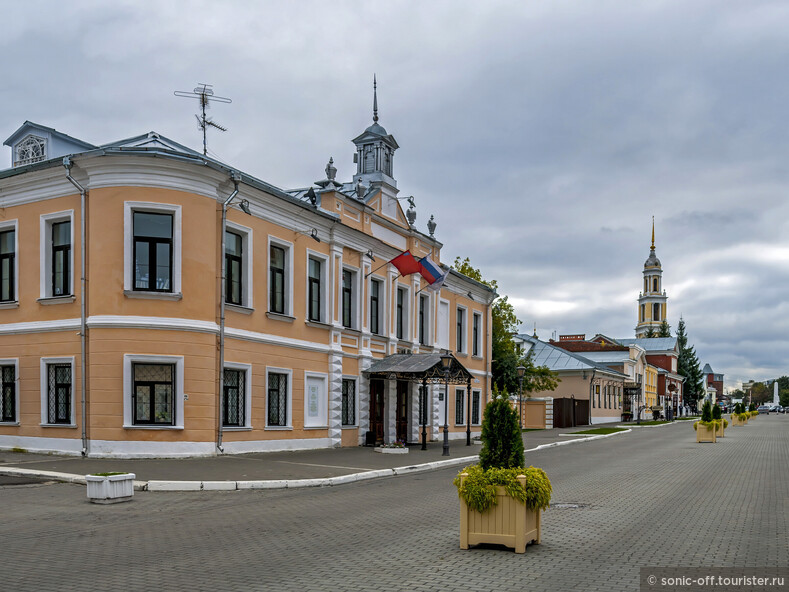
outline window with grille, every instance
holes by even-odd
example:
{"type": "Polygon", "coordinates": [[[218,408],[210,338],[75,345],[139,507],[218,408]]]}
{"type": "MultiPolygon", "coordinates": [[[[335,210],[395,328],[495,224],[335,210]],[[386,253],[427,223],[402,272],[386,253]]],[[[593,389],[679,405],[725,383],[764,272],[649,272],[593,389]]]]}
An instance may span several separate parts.
{"type": "Polygon", "coordinates": [[[0,301],[7,302],[15,301],[15,230],[8,230],[0,233],[0,301]]]}
{"type": "Polygon", "coordinates": [[[285,249],[275,245],[270,245],[269,271],[270,279],[270,312],[281,314],[285,314],[285,249]]]}
{"type": "Polygon", "coordinates": [[[35,136],[29,135],[15,146],[15,153],[14,166],[19,166],[44,161],[46,158],[46,139],[35,136]]]}
{"type": "Polygon", "coordinates": [[[245,372],[241,370],[231,369],[226,368],[224,372],[222,420],[224,426],[233,427],[245,427],[245,372]]]}
{"type": "Polygon", "coordinates": [[[287,374],[273,373],[268,373],[268,392],[267,407],[268,425],[284,427],[288,425],[287,392],[287,382],[288,378],[287,374]]]}
{"type": "Polygon", "coordinates": [[[51,249],[52,285],[51,292],[52,296],[63,296],[71,294],[70,281],[70,262],[71,240],[71,221],[54,222],[51,227],[51,249]]]}
{"type": "Polygon", "coordinates": [[[343,273],[342,298],[342,322],[344,327],[349,328],[353,327],[353,292],[354,274],[352,271],[344,270],[343,273]]]}
{"type": "Polygon", "coordinates": [[[342,379],[342,425],[350,426],[356,424],[355,412],[356,404],[356,396],[355,392],[356,388],[356,381],[349,379],[342,379]]]}
{"type": "Polygon", "coordinates": [[[132,371],[133,375],[132,404],[134,425],[175,425],[174,401],[175,381],[175,366],[171,364],[154,364],[134,363],[132,371]]]}
{"type": "Polygon", "coordinates": [[[370,289],[370,331],[374,334],[380,334],[380,292],[381,282],[377,280],[371,280],[370,289]]]}
{"type": "Polygon", "coordinates": [[[70,364],[47,364],[48,382],[48,423],[53,424],[71,424],[72,375],[72,369],[70,364]]]}
{"type": "Polygon", "coordinates": [[[471,423],[475,425],[480,425],[480,409],[481,391],[473,391],[472,396],[472,414],[471,423]]]}
{"type": "Polygon", "coordinates": [[[321,322],[321,284],[322,262],[313,258],[309,258],[308,283],[308,320],[316,322],[321,322]]]}
{"type": "Polygon", "coordinates": [[[226,231],[225,236],[225,299],[227,303],[234,304],[239,306],[243,304],[242,292],[243,278],[243,237],[239,234],[230,231],[226,231]]]}
{"type": "Polygon", "coordinates": [[[16,385],[15,366],[9,365],[7,366],[0,366],[0,379],[2,380],[0,396],[0,421],[5,422],[16,422],[16,385]]]}
{"type": "Polygon", "coordinates": [[[133,219],[134,251],[133,255],[134,269],[134,290],[165,292],[172,292],[173,242],[173,216],[169,214],[146,212],[134,212],[133,219]]]}
{"type": "Polygon", "coordinates": [[[465,390],[461,389],[456,389],[455,416],[455,424],[460,425],[464,423],[464,408],[465,390]]]}

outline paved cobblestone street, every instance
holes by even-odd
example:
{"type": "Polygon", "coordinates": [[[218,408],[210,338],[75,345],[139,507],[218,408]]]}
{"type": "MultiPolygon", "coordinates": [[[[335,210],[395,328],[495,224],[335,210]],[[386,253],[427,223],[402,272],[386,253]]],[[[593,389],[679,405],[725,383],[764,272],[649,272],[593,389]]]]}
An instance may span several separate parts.
{"type": "Polygon", "coordinates": [[[618,437],[529,453],[526,462],[545,468],[554,485],[553,502],[581,504],[579,508],[551,508],[543,516],[542,545],[528,547],[524,555],[492,547],[460,551],[458,533],[458,500],[452,481],[456,469],[330,487],[295,490],[172,493],[137,492],[132,503],[100,506],[87,502],[84,486],[65,484],[11,484],[0,488],[4,568],[2,589],[10,590],[448,590],[637,590],[641,566],[787,566],[789,559],[788,529],[789,487],[785,461],[789,458],[789,416],[763,416],[742,427],[730,428],[717,444],[697,445],[690,421],[656,429],[642,428],[618,437]]]}

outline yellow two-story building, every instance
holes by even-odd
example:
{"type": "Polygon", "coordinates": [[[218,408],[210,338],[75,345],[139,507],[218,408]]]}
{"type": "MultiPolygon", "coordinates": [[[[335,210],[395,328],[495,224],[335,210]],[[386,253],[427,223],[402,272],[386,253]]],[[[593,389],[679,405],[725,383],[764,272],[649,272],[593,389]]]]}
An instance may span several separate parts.
{"type": "Polygon", "coordinates": [[[152,132],[99,147],[28,121],[6,140],[12,151],[12,166],[0,172],[0,448],[117,457],[165,457],[345,446],[437,437],[446,423],[452,439],[479,432],[482,412],[489,398],[491,353],[490,307],[495,294],[486,286],[441,266],[446,278],[430,286],[421,273],[402,275],[390,261],[403,252],[441,264],[441,248],[432,219],[427,233],[417,230],[415,206],[402,210],[393,173],[395,141],[376,121],[355,139],[356,172],[350,182],[339,182],[331,159],[323,180],[304,188],[284,191],[152,132]]]}

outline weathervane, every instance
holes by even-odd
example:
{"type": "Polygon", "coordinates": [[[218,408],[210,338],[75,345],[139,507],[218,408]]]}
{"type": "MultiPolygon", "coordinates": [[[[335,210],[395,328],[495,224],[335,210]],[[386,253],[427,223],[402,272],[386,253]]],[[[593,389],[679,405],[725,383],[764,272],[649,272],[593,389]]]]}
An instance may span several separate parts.
{"type": "Polygon", "coordinates": [[[221,131],[228,131],[226,128],[214,122],[206,116],[206,111],[210,106],[210,101],[214,101],[222,103],[232,103],[232,100],[228,98],[215,96],[211,85],[200,83],[192,92],[182,91],[174,91],[175,96],[190,98],[198,98],[201,108],[201,115],[194,115],[197,119],[199,128],[202,132],[203,136],[203,154],[207,156],[206,131],[208,127],[212,127],[221,131]]]}

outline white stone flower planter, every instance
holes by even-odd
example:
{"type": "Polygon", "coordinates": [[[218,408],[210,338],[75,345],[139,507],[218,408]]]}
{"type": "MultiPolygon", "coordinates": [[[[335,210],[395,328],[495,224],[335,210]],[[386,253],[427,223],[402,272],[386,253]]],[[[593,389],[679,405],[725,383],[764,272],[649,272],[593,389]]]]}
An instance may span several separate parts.
{"type": "Polygon", "coordinates": [[[104,476],[100,475],[86,475],[87,489],[87,495],[91,502],[95,503],[106,504],[131,501],[134,491],[134,486],[133,482],[136,477],[135,473],[125,473],[121,474],[104,476]]]}
{"type": "Polygon", "coordinates": [[[374,452],[386,454],[408,454],[409,450],[407,447],[401,448],[375,447],[374,452]]]}

